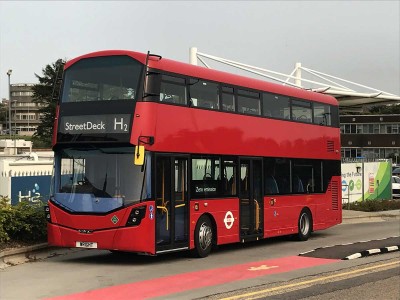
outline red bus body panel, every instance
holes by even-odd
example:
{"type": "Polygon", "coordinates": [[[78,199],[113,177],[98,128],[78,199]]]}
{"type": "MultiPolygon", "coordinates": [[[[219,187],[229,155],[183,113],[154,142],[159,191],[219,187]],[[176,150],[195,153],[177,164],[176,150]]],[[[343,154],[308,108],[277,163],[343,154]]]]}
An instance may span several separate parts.
{"type": "Polygon", "coordinates": [[[131,143],[136,145],[139,135],[154,136],[154,146],[146,145],[146,149],[152,151],[161,151],[183,153],[197,153],[254,156],[289,157],[298,158],[311,157],[317,159],[340,159],[340,153],[339,128],[325,127],[309,124],[296,123],[289,121],[277,120],[191,108],[148,102],[139,102],[136,106],[131,138],[131,143]],[[334,151],[327,152],[327,141],[334,141],[334,151]]]}
{"type": "MultiPolygon", "coordinates": [[[[341,223],[342,221],[342,210],[340,209],[341,201],[328,190],[325,194],[278,195],[264,196],[264,223],[264,237],[269,237],[292,234],[296,234],[298,231],[298,220],[301,210],[306,207],[310,209],[312,215],[313,227],[313,231],[322,230],[341,223]]],[[[333,177],[332,182],[340,183],[340,177],[333,177]]]]}
{"type": "Polygon", "coordinates": [[[211,219],[215,221],[217,240],[217,245],[239,242],[239,198],[227,198],[225,199],[194,199],[190,201],[190,249],[194,248],[194,235],[196,223],[200,217],[204,214],[211,216],[211,219]],[[229,230],[225,224],[226,215],[229,210],[232,213],[234,220],[231,228],[229,230]],[[194,208],[196,203],[200,204],[198,212],[194,208]]]}
{"type": "Polygon", "coordinates": [[[51,217],[51,223],[48,223],[48,244],[65,247],[75,247],[77,241],[82,242],[97,242],[99,249],[112,249],[124,251],[140,252],[151,254],[155,254],[155,218],[149,219],[149,205],[155,205],[151,201],[144,204],[147,206],[145,215],[139,226],[124,227],[132,209],[144,205],[143,203],[118,210],[105,215],[71,214],[61,209],[49,202],[51,217]],[[80,228],[82,230],[93,230],[93,232],[88,234],[79,232],[80,228]],[[119,221],[115,224],[111,221],[115,215],[119,221]]]}

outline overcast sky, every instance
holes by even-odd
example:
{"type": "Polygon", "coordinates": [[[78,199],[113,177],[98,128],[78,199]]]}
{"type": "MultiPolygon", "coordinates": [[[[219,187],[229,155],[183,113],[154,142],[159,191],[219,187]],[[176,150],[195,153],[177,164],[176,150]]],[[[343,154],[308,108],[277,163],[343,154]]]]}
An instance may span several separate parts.
{"type": "MultiPolygon", "coordinates": [[[[285,73],[291,73],[296,62],[301,62],[303,66],[392,93],[400,95],[399,49],[400,41],[400,1],[223,1],[219,2],[213,1],[88,1],[84,2],[72,1],[65,2],[59,1],[0,1],[0,98],[8,98],[7,70],[12,68],[11,83],[37,83],[35,73],[42,74],[42,67],[61,58],[70,59],[89,52],[108,49],[125,49],[143,52],[150,51],[168,58],[185,62],[189,62],[189,48],[195,46],[202,52],[285,73]]],[[[210,63],[215,68],[223,67],[210,63]]]]}

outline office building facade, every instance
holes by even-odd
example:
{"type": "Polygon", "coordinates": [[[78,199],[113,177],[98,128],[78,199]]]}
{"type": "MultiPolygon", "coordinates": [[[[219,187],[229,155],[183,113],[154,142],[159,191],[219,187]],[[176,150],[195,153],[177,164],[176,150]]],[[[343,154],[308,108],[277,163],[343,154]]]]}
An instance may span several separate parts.
{"type": "Polygon", "coordinates": [[[24,84],[11,84],[10,90],[11,92],[11,122],[12,132],[18,135],[33,135],[37,128],[40,123],[40,116],[39,109],[41,108],[41,104],[32,101],[33,92],[32,87],[35,85],[33,84],[22,83],[24,84]]]}
{"type": "Polygon", "coordinates": [[[354,158],[359,157],[368,158],[392,158],[393,163],[400,163],[400,115],[344,115],[340,116],[341,140],[341,144],[342,158],[354,158]]]}

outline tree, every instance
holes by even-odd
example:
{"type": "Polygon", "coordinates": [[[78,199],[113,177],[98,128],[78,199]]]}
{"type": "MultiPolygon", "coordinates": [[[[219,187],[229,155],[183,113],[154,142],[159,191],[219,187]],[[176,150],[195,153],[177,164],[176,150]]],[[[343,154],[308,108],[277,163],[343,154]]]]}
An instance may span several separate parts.
{"type": "Polygon", "coordinates": [[[398,104],[394,104],[392,105],[388,105],[374,106],[368,109],[371,114],[400,114],[400,105],[398,104]]]}
{"type": "Polygon", "coordinates": [[[63,67],[65,63],[64,59],[59,59],[55,62],[47,65],[42,70],[43,77],[36,74],[35,75],[38,79],[40,83],[33,85],[33,102],[37,103],[41,105],[39,112],[41,115],[41,121],[34,135],[34,138],[39,140],[44,146],[50,147],[52,138],[55,117],[58,98],[61,87],[61,81],[58,80],[62,73],[63,67]]]}
{"type": "Polygon", "coordinates": [[[2,124],[6,125],[6,122],[8,118],[7,115],[8,117],[8,105],[3,104],[5,103],[0,103],[0,124],[2,124]]]}

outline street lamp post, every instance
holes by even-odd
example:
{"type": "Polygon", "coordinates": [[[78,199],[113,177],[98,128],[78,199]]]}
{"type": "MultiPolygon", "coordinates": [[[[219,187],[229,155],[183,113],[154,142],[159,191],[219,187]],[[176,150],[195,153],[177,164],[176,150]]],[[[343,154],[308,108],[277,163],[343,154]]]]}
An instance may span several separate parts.
{"type": "Polygon", "coordinates": [[[12,124],[11,117],[11,92],[10,77],[12,73],[12,71],[10,68],[7,72],[8,78],[9,97],[9,135],[11,140],[11,128],[12,124]]]}

